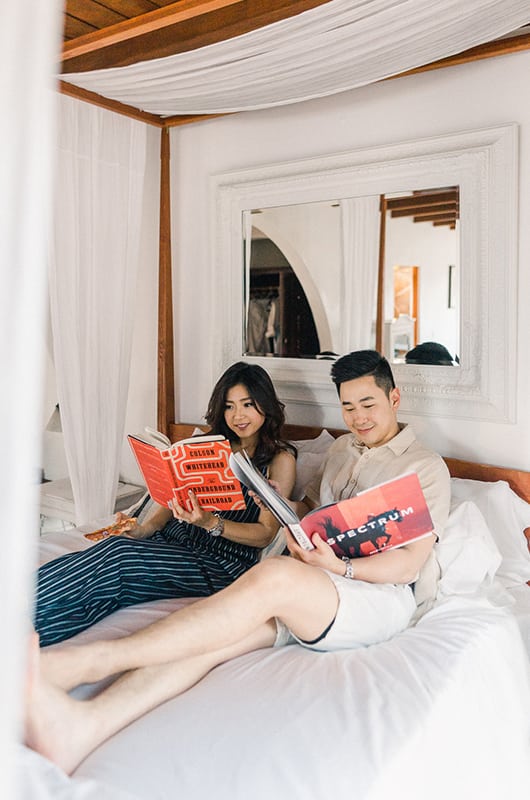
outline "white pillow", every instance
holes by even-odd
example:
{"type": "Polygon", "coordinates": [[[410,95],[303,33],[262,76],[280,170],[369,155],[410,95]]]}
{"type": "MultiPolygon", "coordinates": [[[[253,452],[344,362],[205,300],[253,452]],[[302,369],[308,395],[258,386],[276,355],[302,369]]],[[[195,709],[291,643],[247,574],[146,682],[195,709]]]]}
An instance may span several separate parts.
{"type": "Polygon", "coordinates": [[[459,594],[474,594],[480,589],[490,589],[493,585],[496,573],[502,561],[502,557],[483,516],[474,502],[464,500],[455,504],[451,510],[447,523],[440,541],[435,544],[435,551],[441,570],[441,577],[438,584],[438,597],[459,594]]]}
{"type": "Polygon", "coordinates": [[[451,478],[452,505],[464,500],[473,501],[482,513],[502,557],[501,563],[497,571],[497,576],[505,588],[509,588],[526,583],[530,578],[530,555],[523,531],[530,526],[530,505],[517,496],[511,489],[508,483],[501,481],[493,483],[465,479],[451,478]]]}
{"type": "Polygon", "coordinates": [[[291,497],[294,500],[302,500],[305,494],[305,487],[310,483],[317,473],[331,444],[335,441],[334,437],[324,428],[319,436],[313,439],[296,441],[291,442],[297,449],[298,454],[296,468],[296,482],[291,497]]]}
{"type": "Polygon", "coordinates": [[[291,442],[297,449],[298,453],[325,454],[331,445],[335,440],[332,434],[329,433],[326,429],[322,429],[321,433],[316,438],[303,440],[294,440],[291,442]]]}

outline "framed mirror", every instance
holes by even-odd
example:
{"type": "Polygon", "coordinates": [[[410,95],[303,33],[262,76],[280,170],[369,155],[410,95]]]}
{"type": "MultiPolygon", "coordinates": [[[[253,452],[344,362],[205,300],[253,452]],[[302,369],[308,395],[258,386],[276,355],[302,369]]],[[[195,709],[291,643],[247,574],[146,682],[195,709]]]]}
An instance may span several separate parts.
{"type": "Polygon", "coordinates": [[[244,355],[306,358],[326,358],[359,346],[379,349],[394,363],[423,363],[459,366],[460,334],[458,265],[460,259],[459,242],[459,186],[412,190],[408,192],[381,196],[377,205],[369,198],[342,198],[338,200],[243,211],[244,280],[245,292],[243,351],[244,355]],[[350,233],[352,208],[360,203],[364,204],[366,217],[362,237],[379,235],[379,253],[373,252],[373,263],[366,265],[370,272],[363,280],[363,299],[352,310],[357,322],[356,336],[342,321],[346,313],[338,314],[350,264],[354,270],[359,237],[350,233]]]}
{"type": "Polygon", "coordinates": [[[219,321],[220,341],[215,345],[213,369],[218,373],[231,361],[242,358],[264,363],[285,401],[298,406],[336,406],[336,399],[329,378],[329,353],[340,354],[363,347],[376,347],[389,357],[402,392],[403,412],[511,421],[514,414],[514,372],[510,355],[515,344],[515,308],[517,209],[517,126],[509,125],[295,162],[266,166],[217,176],[212,180],[215,209],[215,295],[223,310],[219,321]],[[418,345],[439,344],[450,356],[434,362],[432,354],[407,358],[418,345]],[[263,306],[260,338],[250,330],[256,300],[263,306]]]}

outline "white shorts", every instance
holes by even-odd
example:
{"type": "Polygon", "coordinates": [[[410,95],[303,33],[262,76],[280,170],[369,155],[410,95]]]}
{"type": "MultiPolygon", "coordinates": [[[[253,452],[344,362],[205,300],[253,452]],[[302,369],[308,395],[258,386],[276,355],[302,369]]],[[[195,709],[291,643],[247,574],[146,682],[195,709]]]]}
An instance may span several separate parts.
{"type": "Polygon", "coordinates": [[[407,627],[417,607],[411,587],[406,584],[378,584],[344,578],[325,570],[336,587],[339,598],[339,606],[334,620],[324,635],[315,642],[308,642],[301,640],[293,634],[281,620],[276,619],[277,635],[274,646],[281,646],[297,642],[304,646],[315,650],[326,651],[358,648],[387,640],[407,627]]]}

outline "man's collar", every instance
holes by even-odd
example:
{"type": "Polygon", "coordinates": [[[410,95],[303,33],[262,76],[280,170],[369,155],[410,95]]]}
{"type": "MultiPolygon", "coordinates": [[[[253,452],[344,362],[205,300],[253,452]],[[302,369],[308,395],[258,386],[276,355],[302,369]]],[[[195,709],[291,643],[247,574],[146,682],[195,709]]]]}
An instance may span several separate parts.
{"type": "Polygon", "coordinates": [[[390,448],[395,455],[400,455],[407,450],[409,446],[413,443],[415,436],[413,430],[408,424],[398,423],[399,431],[390,441],[386,443],[386,446],[390,448]]]}

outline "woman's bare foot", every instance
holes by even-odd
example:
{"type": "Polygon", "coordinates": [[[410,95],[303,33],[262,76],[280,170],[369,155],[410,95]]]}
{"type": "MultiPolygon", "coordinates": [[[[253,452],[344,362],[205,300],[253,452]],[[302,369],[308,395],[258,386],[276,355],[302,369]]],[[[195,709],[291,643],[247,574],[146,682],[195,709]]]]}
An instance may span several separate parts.
{"type": "Polygon", "coordinates": [[[28,674],[25,721],[25,743],[31,748],[61,767],[69,775],[92,749],[93,726],[88,706],[69,697],[66,692],[50,683],[40,672],[38,645],[38,640],[33,638],[28,663],[28,674]]]}

